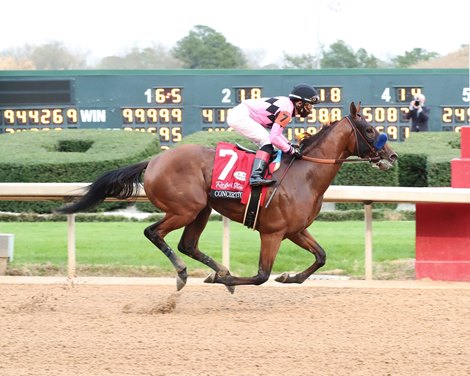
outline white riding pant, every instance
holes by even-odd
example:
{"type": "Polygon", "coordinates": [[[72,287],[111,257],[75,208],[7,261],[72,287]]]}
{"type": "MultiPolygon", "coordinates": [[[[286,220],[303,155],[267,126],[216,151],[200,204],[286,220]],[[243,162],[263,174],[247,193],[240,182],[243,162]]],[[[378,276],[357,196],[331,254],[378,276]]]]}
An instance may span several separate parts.
{"type": "Polygon", "coordinates": [[[270,139],[270,135],[269,131],[250,117],[250,113],[248,107],[242,103],[228,111],[227,120],[228,125],[240,134],[246,137],[255,143],[260,147],[271,143],[270,139]]]}

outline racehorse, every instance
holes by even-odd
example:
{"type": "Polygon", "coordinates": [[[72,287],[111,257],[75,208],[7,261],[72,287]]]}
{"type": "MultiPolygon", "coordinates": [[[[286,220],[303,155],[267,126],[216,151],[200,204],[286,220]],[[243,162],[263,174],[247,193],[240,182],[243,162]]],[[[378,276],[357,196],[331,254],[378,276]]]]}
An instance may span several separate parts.
{"type": "Polygon", "coordinates": [[[148,201],[165,213],[164,218],[144,229],[145,236],[170,259],[177,272],[177,290],[182,289],[187,282],[187,272],[185,263],[164,240],[166,235],[176,229],[185,227],[178,245],[178,250],[213,269],[213,273],[206,278],[205,283],[223,283],[232,294],[236,285],[260,285],[268,280],[281,243],[286,238],[315,256],[315,261],[305,270],[293,275],[284,272],[275,280],[282,283],[302,283],[313,273],[325,264],[327,254],[307,230],[320,211],[324,194],[345,161],[367,161],[384,171],[392,167],[399,156],[386,144],[386,136],[380,133],[361,116],[359,108],[352,101],[349,115],[329,125],[325,125],[314,135],[299,141],[304,155],[301,160],[289,155],[283,155],[280,168],[274,175],[274,179],[278,179],[277,186],[269,188],[270,199],[269,206],[260,209],[255,229],[259,232],[261,241],[258,273],[251,277],[233,276],[227,268],[202,252],[198,247],[198,242],[213,209],[232,220],[243,223],[245,205],[237,201],[211,197],[209,194],[215,154],[215,149],[193,144],[183,145],[168,150],[146,161],[104,173],[91,184],[82,198],[58,209],[60,213],[71,214],[94,207],[109,197],[124,199],[132,197],[142,182],[142,174],[145,170],[143,184],[148,201]],[[359,159],[350,159],[354,155],[359,159]]]}

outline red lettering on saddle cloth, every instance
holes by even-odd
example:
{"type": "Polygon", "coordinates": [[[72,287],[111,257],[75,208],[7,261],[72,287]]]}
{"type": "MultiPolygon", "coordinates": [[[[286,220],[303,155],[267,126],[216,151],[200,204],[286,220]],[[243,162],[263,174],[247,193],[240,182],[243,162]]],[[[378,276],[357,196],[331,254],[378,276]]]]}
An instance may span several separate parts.
{"type": "Polygon", "coordinates": [[[211,190],[220,191],[242,192],[248,183],[254,158],[254,154],[246,153],[239,149],[233,144],[221,142],[217,144],[216,155],[214,161],[213,173],[212,177],[211,190]]]}

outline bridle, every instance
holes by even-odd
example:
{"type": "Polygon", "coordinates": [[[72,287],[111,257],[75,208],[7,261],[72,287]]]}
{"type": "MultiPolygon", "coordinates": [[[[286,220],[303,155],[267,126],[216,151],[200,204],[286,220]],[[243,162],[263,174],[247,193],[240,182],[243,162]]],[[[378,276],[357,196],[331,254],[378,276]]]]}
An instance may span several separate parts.
{"type": "Polygon", "coordinates": [[[359,143],[358,134],[366,144],[371,152],[375,156],[366,158],[364,157],[355,158],[339,159],[317,158],[316,157],[302,156],[302,159],[308,161],[316,163],[327,164],[336,164],[356,162],[364,162],[375,163],[379,162],[381,158],[376,147],[372,145],[358,129],[350,115],[349,114],[346,118],[351,126],[355,137],[355,143],[357,155],[360,155],[359,148],[359,143]]]}

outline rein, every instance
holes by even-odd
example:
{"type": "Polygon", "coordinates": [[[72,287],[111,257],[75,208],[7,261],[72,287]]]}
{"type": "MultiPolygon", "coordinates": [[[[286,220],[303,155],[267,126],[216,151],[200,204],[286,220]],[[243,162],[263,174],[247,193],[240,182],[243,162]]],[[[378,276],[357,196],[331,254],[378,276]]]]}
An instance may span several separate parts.
{"type": "MultiPolygon", "coordinates": [[[[303,154],[301,159],[312,162],[316,163],[325,164],[340,164],[344,163],[363,162],[375,163],[382,159],[378,156],[366,158],[338,159],[319,158],[313,157],[303,156],[303,154]]],[[[352,128],[355,135],[356,141],[356,145],[358,148],[358,142],[356,129],[348,115],[346,118],[350,124],[352,128]]],[[[363,139],[365,138],[361,133],[359,133],[363,139]]],[[[366,143],[370,146],[366,140],[366,143]]]]}
{"type": "Polygon", "coordinates": [[[375,163],[379,161],[380,161],[380,157],[363,158],[345,159],[335,159],[319,158],[304,156],[302,156],[302,159],[308,161],[316,163],[325,164],[339,164],[349,162],[366,162],[375,163]]]}
{"type": "Polygon", "coordinates": [[[296,158],[294,157],[292,157],[292,158],[284,173],[276,186],[270,196],[266,204],[265,203],[265,207],[266,209],[269,205],[277,190],[284,179],[288,171],[292,165],[296,158]]]}

